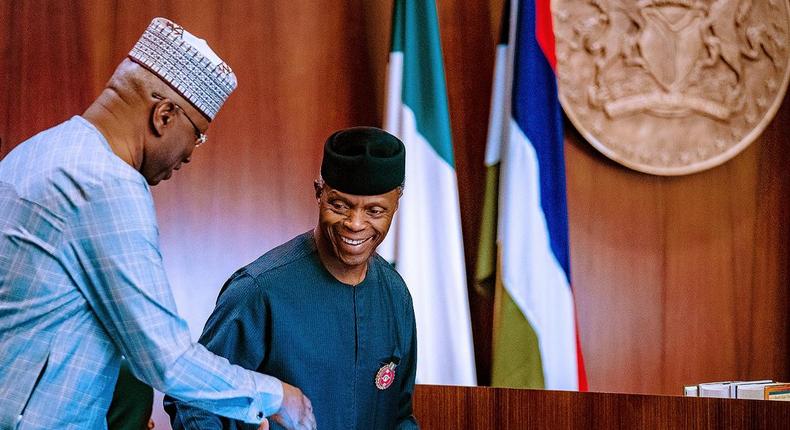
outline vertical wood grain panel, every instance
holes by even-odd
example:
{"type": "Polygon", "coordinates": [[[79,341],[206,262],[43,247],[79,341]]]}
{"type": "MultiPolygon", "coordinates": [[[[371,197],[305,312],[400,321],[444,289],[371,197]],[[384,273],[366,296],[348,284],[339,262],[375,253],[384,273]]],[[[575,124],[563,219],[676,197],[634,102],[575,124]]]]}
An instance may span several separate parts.
{"type": "MultiPolygon", "coordinates": [[[[448,95],[456,169],[458,182],[467,275],[469,285],[473,285],[484,189],[484,161],[492,76],[499,24],[492,28],[490,15],[500,16],[503,4],[495,5],[493,12],[489,5],[482,2],[438,2],[438,10],[448,95]]],[[[472,288],[469,295],[470,311],[473,321],[473,334],[478,384],[490,383],[491,343],[493,298],[478,294],[472,288]]]]}
{"type": "Polygon", "coordinates": [[[781,110],[760,138],[738,156],[719,167],[693,175],[678,177],[657,177],[634,172],[617,165],[596,152],[574,130],[569,133],[566,146],[573,275],[582,336],[592,390],[673,394],[684,384],[709,380],[773,378],[787,380],[790,367],[788,348],[788,236],[788,199],[787,150],[788,97],[781,110]]]}
{"type": "Polygon", "coordinates": [[[517,429],[694,429],[785,429],[790,418],[790,409],[783,402],[679,397],[605,393],[584,393],[557,391],[519,390],[497,388],[418,385],[415,390],[415,415],[423,429],[473,429],[477,430],[492,429],[502,430],[517,429]]]}
{"type": "Polygon", "coordinates": [[[80,69],[88,58],[85,43],[81,35],[84,27],[83,18],[65,2],[51,2],[37,0],[22,2],[3,2],[4,17],[3,22],[3,61],[6,72],[4,81],[1,85],[5,114],[0,124],[4,124],[4,130],[0,130],[3,144],[0,156],[4,156],[16,144],[38,132],[81,112],[91,100],[90,83],[74,70],[80,69]]]}
{"type": "Polygon", "coordinates": [[[648,392],[661,374],[661,364],[664,353],[661,342],[641,342],[646,338],[659,339],[663,338],[663,280],[665,269],[662,250],[665,236],[662,228],[664,224],[662,186],[659,179],[632,171],[607,160],[593,149],[568,127],[570,145],[566,145],[572,281],[575,295],[581,335],[591,390],[637,391],[648,392]]]}
{"type": "Polygon", "coordinates": [[[14,25],[12,23],[12,10],[10,2],[0,2],[0,23],[4,23],[0,28],[0,57],[5,60],[0,62],[0,159],[9,151],[11,146],[9,142],[10,121],[9,108],[12,99],[10,89],[12,83],[12,79],[18,79],[17,75],[12,73],[11,65],[13,64],[12,55],[16,45],[13,38],[14,25]]]}

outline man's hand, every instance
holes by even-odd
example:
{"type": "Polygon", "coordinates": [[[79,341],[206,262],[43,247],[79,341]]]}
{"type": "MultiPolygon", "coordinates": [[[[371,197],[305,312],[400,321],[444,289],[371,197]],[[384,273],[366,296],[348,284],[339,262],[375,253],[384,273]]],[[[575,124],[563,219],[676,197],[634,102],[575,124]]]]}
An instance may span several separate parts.
{"type": "MultiPolygon", "coordinates": [[[[317,429],[316,422],[310,400],[297,388],[287,383],[283,382],[283,399],[281,407],[279,411],[271,417],[277,423],[288,429],[297,430],[313,430],[317,429]]],[[[265,419],[258,430],[264,430],[268,429],[268,424],[265,419]]]]}

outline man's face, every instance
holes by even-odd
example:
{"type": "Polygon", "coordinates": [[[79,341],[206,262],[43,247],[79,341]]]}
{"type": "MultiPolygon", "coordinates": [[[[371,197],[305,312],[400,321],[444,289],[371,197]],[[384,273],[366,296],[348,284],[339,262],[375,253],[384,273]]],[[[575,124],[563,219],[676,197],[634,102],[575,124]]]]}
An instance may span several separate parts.
{"type": "Polygon", "coordinates": [[[317,185],[319,204],[319,229],[325,243],[330,245],[333,256],[347,269],[353,269],[365,265],[377,247],[385,238],[397,209],[401,191],[396,189],[384,194],[372,196],[361,196],[344,193],[325,185],[317,185]]]}
{"type": "Polygon", "coordinates": [[[188,115],[185,110],[175,103],[171,103],[172,108],[168,111],[163,113],[155,109],[153,115],[169,115],[170,126],[161,128],[160,136],[154,141],[144,146],[144,155],[141,168],[141,172],[151,186],[156,185],[161,181],[169,179],[174,171],[180,169],[182,165],[190,162],[192,153],[196,147],[197,138],[208,126],[208,122],[200,115],[193,112],[194,122],[188,115]]]}

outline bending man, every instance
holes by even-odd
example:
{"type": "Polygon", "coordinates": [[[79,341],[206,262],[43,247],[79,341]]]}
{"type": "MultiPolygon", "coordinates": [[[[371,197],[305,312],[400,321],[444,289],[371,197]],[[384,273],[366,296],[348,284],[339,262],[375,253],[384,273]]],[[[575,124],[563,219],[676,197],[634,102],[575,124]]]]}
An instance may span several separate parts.
{"type": "Polygon", "coordinates": [[[194,149],[205,141],[206,128],[237,84],[234,73],[205,43],[171,21],[156,17],[115,72],[104,91],[82,116],[76,116],[21,143],[0,162],[0,381],[0,429],[106,429],[106,416],[123,354],[135,376],[151,386],[201,408],[249,423],[265,425],[265,416],[277,413],[277,420],[292,428],[314,428],[310,403],[299,390],[275,378],[245,370],[191,342],[186,322],[178,316],[160,256],[156,219],[149,185],[155,185],[189,162],[194,149]]]}

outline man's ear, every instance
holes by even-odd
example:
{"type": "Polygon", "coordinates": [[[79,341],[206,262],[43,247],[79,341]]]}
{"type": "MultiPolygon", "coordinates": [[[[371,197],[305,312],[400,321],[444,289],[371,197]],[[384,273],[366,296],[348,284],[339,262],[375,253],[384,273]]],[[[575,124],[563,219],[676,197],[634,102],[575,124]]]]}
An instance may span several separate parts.
{"type": "Polygon", "coordinates": [[[323,191],[323,184],[320,180],[316,179],[315,181],[314,179],[314,183],[315,197],[319,202],[323,191]]]}
{"type": "Polygon", "coordinates": [[[151,124],[152,130],[156,136],[160,137],[164,134],[165,130],[174,123],[176,116],[176,107],[174,103],[166,98],[159,101],[153,108],[151,114],[151,124]]]}

